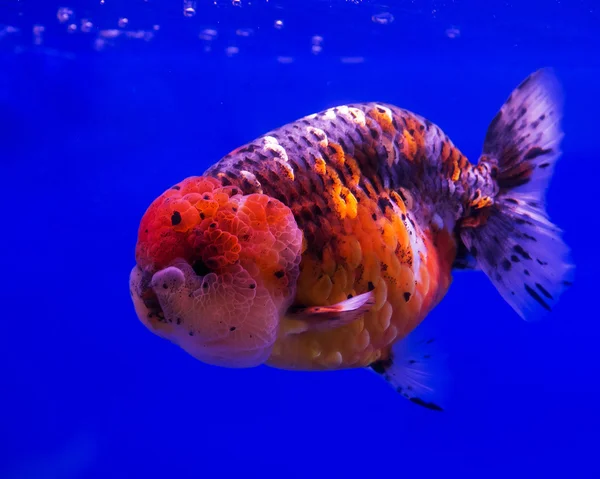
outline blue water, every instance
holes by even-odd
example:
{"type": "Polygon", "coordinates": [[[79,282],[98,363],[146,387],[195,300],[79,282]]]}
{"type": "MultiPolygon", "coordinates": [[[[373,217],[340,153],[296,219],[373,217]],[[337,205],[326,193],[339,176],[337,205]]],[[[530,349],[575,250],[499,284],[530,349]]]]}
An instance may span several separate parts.
{"type": "Polygon", "coordinates": [[[597,455],[600,443],[597,274],[599,268],[597,208],[600,149],[598,145],[600,10],[595,1],[400,1],[376,2],[310,1],[196,2],[196,16],[184,17],[180,0],[21,2],[7,0],[0,5],[0,123],[0,181],[2,185],[0,276],[2,315],[0,342],[0,478],[168,478],[259,477],[263,478],[430,477],[600,477],[597,455]],[[166,188],[188,176],[197,175],[230,150],[288,121],[341,103],[383,100],[414,111],[439,124],[473,162],[478,157],[487,126],[512,89],[533,70],[553,66],[566,91],[563,152],[547,197],[551,218],[565,230],[577,267],[576,281],[549,317],[541,323],[525,323],[506,305],[482,273],[458,273],[448,295],[422,325],[443,343],[452,380],[447,411],[439,413],[412,405],[368,370],[300,374],[269,369],[230,370],[207,366],[150,333],[136,318],[127,289],[139,221],[149,203],[166,188]],[[66,5],[74,12],[62,24],[56,12],[66,5]]]}

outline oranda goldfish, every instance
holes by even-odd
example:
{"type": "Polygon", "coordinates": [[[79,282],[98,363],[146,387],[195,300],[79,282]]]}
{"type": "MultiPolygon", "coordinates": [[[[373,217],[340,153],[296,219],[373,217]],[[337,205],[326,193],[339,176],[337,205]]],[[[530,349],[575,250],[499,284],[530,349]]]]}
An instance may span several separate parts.
{"type": "Polygon", "coordinates": [[[448,291],[454,269],[481,270],[520,316],[530,321],[550,309],[571,283],[574,267],[560,230],[550,221],[545,208],[545,193],[560,153],[562,96],[559,83],[550,69],[534,72],[515,89],[490,124],[477,165],[470,163],[438,126],[416,114],[384,103],[360,103],[331,108],[281,127],[229,153],[200,176],[190,177],[164,192],[149,207],[139,225],[136,262],[130,276],[130,290],[138,317],[153,333],[170,340],[204,363],[228,367],[252,367],[263,364],[287,370],[325,370],[366,367],[380,374],[407,398],[430,409],[441,409],[430,393],[427,349],[407,349],[405,340],[448,291]]]}

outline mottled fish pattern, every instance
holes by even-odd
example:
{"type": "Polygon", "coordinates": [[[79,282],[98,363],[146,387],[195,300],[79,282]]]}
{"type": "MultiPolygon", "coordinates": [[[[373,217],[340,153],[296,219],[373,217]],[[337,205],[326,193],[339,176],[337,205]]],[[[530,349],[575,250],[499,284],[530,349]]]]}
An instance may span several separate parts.
{"type": "MultiPolygon", "coordinates": [[[[332,108],[286,125],[234,151],[206,171],[205,175],[217,177],[222,184],[238,186],[244,194],[259,193],[274,197],[289,207],[304,236],[306,247],[302,257],[295,303],[308,306],[334,304],[371,289],[375,290],[375,304],[362,318],[348,325],[326,332],[305,332],[301,334],[280,334],[269,362],[279,367],[304,369],[365,366],[381,358],[395,341],[411,331],[444,294],[450,282],[450,270],[455,254],[454,226],[474,197],[482,203],[494,190],[486,166],[474,167],[436,125],[410,112],[387,104],[365,103],[332,108]]],[[[284,320],[281,326],[283,332],[289,326],[284,320]]]]}
{"type": "Polygon", "coordinates": [[[534,319],[552,308],[573,278],[569,249],[545,211],[545,192],[560,154],[562,104],[559,84],[550,70],[539,70],[514,90],[490,125],[478,163],[470,163],[438,126],[419,115],[386,103],[361,103],[335,107],[282,126],[231,152],[199,176],[186,179],[156,199],[142,218],[130,288],[138,316],[149,328],[207,363],[244,368],[264,363],[282,369],[316,370],[368,367],[388,380],[398,391],[419,405],[439,409],[427,396],[427,345],[409,353],[404,340],[447,293],[453,269],[482,270],[509,304],[524,319],[534,319]]]}

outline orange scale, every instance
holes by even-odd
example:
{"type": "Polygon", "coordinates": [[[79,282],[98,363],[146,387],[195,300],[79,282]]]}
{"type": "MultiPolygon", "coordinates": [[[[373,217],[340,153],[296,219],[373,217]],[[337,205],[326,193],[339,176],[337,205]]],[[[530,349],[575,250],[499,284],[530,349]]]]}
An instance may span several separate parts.
{"type": "Polygon", "coordinates": [[[390,194],[391,197],[397,205],[399,209],[402,213],[406,214],[407,210],[406,211],[406,206],[400,195],[395,191],[392,191],[390,194]]]}
{"type": "Polygon", "coordinates": [[[385,109],[385,111],[381,112],[376,108],[368,110],[367,115],[378,123],[381,128],[385,133],[392,134],[396,131],[395,127],[393,125],[393,120],[389,110],[385,109]]]}

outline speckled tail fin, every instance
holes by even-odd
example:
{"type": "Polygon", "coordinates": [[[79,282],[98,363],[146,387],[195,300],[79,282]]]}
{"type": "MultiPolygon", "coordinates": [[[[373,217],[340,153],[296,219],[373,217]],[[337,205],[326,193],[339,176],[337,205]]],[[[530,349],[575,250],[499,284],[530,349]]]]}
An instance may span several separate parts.
{"type": "Polygon", "coordinates": [[[449,377],[446,366],[446,357],[440,353],[437,343],[433,338],[421,334],[417,331],[410,334],[407,338],[395,344],[389,357],[372,363],[368,368],[380,375],[400,394],[415,404],[436,411],[443,411],[445,399],[447,393],[449,377]]]}
{"type": "Polygon", "coordinates": [[[574,268],[570,261],[570,250],[561,237],[561,230],[550,221],[545,208],[545,193],[560,155],[562,98],[560,85],[551,70],[542,69],[529,76],[513,92],[489,126],[478,168],[490,175],[496,185],[496,192],[490,203],[481,204],[481,199],[475,198],[471,205],[476,204],[469,217],[465,218],[459,231],[464,245],[504,298],[522,318],[529,320],[538,318],[551,309],[565,289],[571,284],[574,268]]]}

